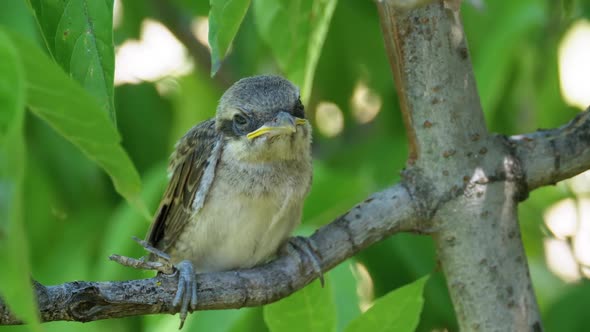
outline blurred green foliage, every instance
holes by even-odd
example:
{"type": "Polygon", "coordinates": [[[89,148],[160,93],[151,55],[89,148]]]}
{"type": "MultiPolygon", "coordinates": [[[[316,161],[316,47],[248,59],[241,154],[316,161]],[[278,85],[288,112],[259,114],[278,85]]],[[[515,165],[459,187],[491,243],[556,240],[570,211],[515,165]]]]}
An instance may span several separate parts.
{"type": "Polygon", "coordinates": [[[301,1],[279,0],[258,0],[253,3],[253,10],[258,33],[263,41],[271,48],[279,66],[285,76],[301,88],[301,100],[307,104],[312,86],[315,71],[328,28],[336,5],[338,0],[305,0],[301,1]]]}
{"type": "MultiPolygon", "coordinates": [[[[91,151],[78,149],[82,144],[114,142],[112,148],[117,151],[116,133],[97,141],[74,140],[97,132],[79,129],[69,136],[42,113],[61,106],[68,118],[81,124],[99,121],[92,110],[97,105],[115,115],[123,146],[141,177],[144,189],[139,200],[133,167],[116,158],[125,170],[118,178],[129,184],[131,201],[142,201],[154,212],[166,184],[165,164],[176,140],[191,126],[214,115],[217,101],[227,85],[241,77],[263,73],[289,73],[308,69],[313,77],[306,110],[316,129],[316,108],[323,100],[337,104],[343,112],[343,131],[332,138],[315,129],[314,140],[314,184],[304,210],[303,229],[310,230],[329,222],[365,197],[396,182],[408,154],[405,135],[374,2],[357,0],[321,1],[319,6],[335,5],[330,21],[330,8],[321,7],[326,23],[316,27],[310,3],[294,12],[279,8],[269,12],[270,1],[254,0],[240,23],[242,15],[232,14],[239,21],[224,22],[228,17],[220,14],[209,36],[218,34],[218,54],[213,58],[214,70],[227,51],[228,55],[215,78],[210,78],[210,64],[197,56],[190,74],[116,86],[112,95],[113,50],[109,36],[113,1],[96,0],[90,11],[74,11],[81,1],[70,0],[71,8],[60,1],[29,0],[5,0],[0,6],[0,27],[26,41],[15,45],[22,53],[27,79],[45,83],[46,101],[55,93],[55,103],[36,106],[30,103],[24,121],[25,148],[9,162],[23,166],[21,213],[9,218],[14,227],[24,226],[26,239],[10,246],[22,256],[21,277],[30,269],[34,278],[44,284],[56,284],[74,280],[116,280],[145,277],[151,274],[120,267],[106,260],[113,253],[138,257],[144,253],[129,237],[142,236],[150,223],[118,194],[91,151]],[[358,122],[352,97],[360,84],[366,86],[381,100],[380,113],[368,123],[358,122]],[[87,94],[52,69],[56,64],[83,86],[96,102],[85,102],[87,94]],[[298,38],[281,38],[282,20],[291,24],[298,38]],[[26,46],[35,42],[39,48],[29,52],[26,46]],[[71,37],[90,47],[79,48],[71,37]],[[41,62],[42,49],[48,56],[41,62]]],[[[496,133],[513,134],[558,126],[572,118],[578,110],[567,106],[560,95],[557,61],[558,42],[573,20],[590,16],[590,6],[587,1],[498,0],[485,2],[481,9],[466,2],[461,10],[488,128],[496,133]]],[[[291,300],[307,316],[329,317],[330,330],[342,331],[361,315],[361,306],[427,274],[432,274],[424,289],[424,307],[417,330],[458,329],[443,277],[438,271],[433,243],[428,237],[401,234],[378,243],[328,273],[329,288],[304,290],[295,296],[310,296],[322,308],[301,308],[300,298],[291,298],[264,308],[203,312],[189,316],[184,331],[260,331],[281,329],[280,315],[293,313],[291,300]]],[[[534,191],[520,209],[521,227],[536,292],[548,331],[584,331],[588,321],[582,311],[588,301],[588,281],[568,285],[549,271],[545,262],[543,212],[559,199],[577,196],[565,184],[534,191]]],[[[161,19],[164,10],[174,11],[179,24],[169,28],[179,34],[179,27],[190,27],[191,18],[210,15],[207,1],[181,0],[166,1],[122,0],[122,21],[111,37],[117,47],[130,38],[139,39],[144,19],[161,19]]],[[[178,317],[160,315],[85,323],[58,322],[41,326],[47,331],[149,331],[176,330],[178,317]]],[[[17,238],[18,230],[7,229],[0,219],[0,249],[4,231],[17,238]]],[[[21,289],[29,281],[20,279],[0,289],[21,289]]],[[[0,185],[0,206],[11,192],[0,185]]],[[[112,122],[104,121],[100,131],[108,132],[112,122]]],[[[25,330],[29,327],[0,327],[10,331],[25,330]]],[[[10,159],[0,150],[0,165],[10,159]]],[[[423,290],[419,289],[410,295],[417,300],[423,290]]],[[[18,174],[8,180],[18,184],[18,174]]],[[[108,158],[104,168],[114,166],[108,158]]],[[[14,254],[3,250],[3,258],[14,254]]]]}
{"type": "Polygon", "coordinates": [[[210,0],[209,25],[209,32],[208,39],[211,46],[211,74],[213,75],[220,69],[222,59],[226,56],[232,41],[239,28],[240,24],[248,10],[250,4],[250,0],[240,0],[236,1],[226,0],[210,0]]]}
{"type": "Polygon", "coordinates": [[[4,267],[3,273],[0,273],[0,294],[9,301],[17,314],[24,320],[33,324],[32,329],[39,330],[34,293],[28,285],[28,279],[31,272],[28,262],[29,250],[24,228],[23,211],[23,187],[25,160],[24,156],[25,152],[23,132],[25,96],[25,72],[15,45],[4,31],[0,30],[0,87],[0,104],[3,110],[0,120],[0,251],[11,254],[0,255],[0,265],[4,267]]]}

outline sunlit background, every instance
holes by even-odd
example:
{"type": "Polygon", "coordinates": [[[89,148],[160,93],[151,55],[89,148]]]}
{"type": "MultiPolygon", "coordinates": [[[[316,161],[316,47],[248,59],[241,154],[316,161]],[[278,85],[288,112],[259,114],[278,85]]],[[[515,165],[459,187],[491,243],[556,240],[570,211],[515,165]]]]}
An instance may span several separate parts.
{"type": "Polygon", "coordinates": [[[586,109],[590,103],[590,22],[584,19],[575,21],[567,31],[560,43],[559,50],[559,68],[561,88],[561,93],[568,104],[582,109],[586,109]]]}
{"type": "MultiPolygon", "coordinates": [[[[573,197],[560,200],[547,208],[544,214],[544,221],[550,233],[544,243],[547,263],[552,272],[567,282],[576,282],[583,278],[590,278],[590,170],[560,184],[565,189],[570,191],[573,197]]],[[[561,92],[564,99],[568,104],[583,110],[590,106],[590,22],[584,19],[574,21],[561,40],[559,47],[559,73],[561,92]]]]}

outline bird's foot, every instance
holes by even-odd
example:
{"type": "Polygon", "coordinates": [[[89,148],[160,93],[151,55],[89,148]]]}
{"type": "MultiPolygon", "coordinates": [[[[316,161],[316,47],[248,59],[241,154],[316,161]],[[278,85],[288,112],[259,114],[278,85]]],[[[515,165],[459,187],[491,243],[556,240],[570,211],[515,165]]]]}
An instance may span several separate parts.
{"type": "Polygon", "coordinates": [[[324,287],[324,279],[323,272],[321,267],[320,260],[318,256],[316,247],[313,241],[309,238],[301,236],[294,236],[289,239],[287,246],[287,251],[290,251],[291,248],[295,250],[301,256],[305,256],[311,263],[313,270],[317,274],[320,281],[322,287],[324,287]]]}
{"type": "Polygon", "coordinates": [[[197,284],[193,266],[191,262],[187,260],[183,260],[175,266],[179,273],[178,280],[178,286],[176,295],[173,301],[173,306],[176,307],[180,305],[180,313],[179,313],[181,322],[179,328],[181,330],[183,326],[188,313],[189,306],[194,311],[197,307],[197,284]]]}
{"type": "Polygon", "coordinates": [[[178,273],[178,286],[177,291],[172,303],[174,307],[180,306],[180,328],[181,330],[187,317],[189,306],[194,311],[197,306],[197,284],[193,266],[191,262],[187,260],[182,261],[176,265],[173,265],[169,255],[162,251],[152,246],[146,241],[133,237],[133,239],[141,245],[144,249],[152,254],[160,260],[158,261],[148,261],[143,258],[137,259],[114,254],[109,257],[109,259],[123,265],[137,269],[154,270],[169,276],[176,276],[178,273]]]}

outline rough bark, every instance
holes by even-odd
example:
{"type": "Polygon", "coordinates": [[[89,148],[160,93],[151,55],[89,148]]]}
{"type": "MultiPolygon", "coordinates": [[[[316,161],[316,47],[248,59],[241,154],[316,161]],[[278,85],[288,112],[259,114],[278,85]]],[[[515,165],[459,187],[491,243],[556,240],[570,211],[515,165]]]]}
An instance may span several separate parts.
{"type": "Polygon", "coordinates": [[[526,171],[526,180],[529,190],[531,190],[569,178],[590,168],[586,161],[590,159],[590,107],[585,112],[581,113],[574,119],[567,124],[557,129],[541,130],[533,133],[522,135],[515,135],[510,138],[511,146],[521,161],[523,167],[526,171]]]}
{"type": "MultiPolygon", "coordinates": [[[[45,287],[36,283],[36,289],[42,321],[68,320],[85,322],[94,320],[157,313],[175,313],[179,310],[171,305],[177,289],[177,276],[159,275],[153,278],[118,282],[91,282],[75,281],[56,286],[45,287]]],[[[418,227],[413,204],[405,188],[399,185],[373,195],[331,223],[317,230],[310,238],[313,242],[323,271],[328,270],[372,244],[397,232],[406,231],[416,231],[418,227]]],[[[248,270],[201,274],[197,276],[199,300],[197,310],[238,308],[266,304],[280,299],[307,285],[317,277],[311,264],[305,256],[290,255],[282,257],[266,265],[248,270]]],[[[19,320],[11,314],[6,306],[0,300],[0,324],[19,324],[19,320]]]]}
{"type": "MultiPolygon", "coordinates": [[[[384,37],[406,125],[410,147],[410,158],[401,183],[372,196],[315,233],[311,238],[315,244],[322,269],[326,271],[370,245],[396,233],[406,231],[431,234],[436,240],[439,259],[444,271],[461,329],[467,331],[534,331],[542,329],[520,236],[517,217],[517,203],[527,197],[529,190],[565,179],[590,168],[590,109],[560,128],[510,137],[491,134],[487,131],[476,88],[467,47],[455,1],[447,5],[440,1],[415,9],[399,8],[384,0],[378,3],[384,37]]],[[[42,321],[66,320],[84,321],[158,313],[174,313],[179,310],[171,305],[177,286],[176,276],[158,276],[148,279],[114,282],[73,282],[47,287],[35,283],[42,321]]],[[[267,304],[291,294],[316,278],[313,267],[306,257],[285,256],[255,269],[198,275],[199,310],[234,308],[267,304]]],[[[0,300],[0,325],[20,323],[0,300]]]]}
{"type": "Polygon", "coordinates": [[[562,173],[571,175],[585,168],[570,161],[565,168],[559,168],[561,152],[554,151],[559,140],[562,149],[567,149],[565,141],[578,139],[582,142],[567,151],[570,158],[588,144],[586,128],[580,125],[578,135],[565,134],[567,130],[559,130],[566,136],[557,141],[551,134],[545,135],[540,133],[510,140],[500,135],[491,135],[487,130],[477,91],[457,1],[439,1],[411,10],[401,10],[391,0],[378,2],[384,36],[410,144],[410,159],[403,178],[414,199],[423,202],[423,212],[428,221],[437,245],[438,258],[442,265],[461,331],[535,331],[541,329],[540,316],[532,286],[520,234],[517,215],[518,202],[527,197],[529,183],[534,187],[563,177],[562,173]],[[542,165],[536,165],[536,159],[544,159],[542,165]],[[550,162],[551,168],[541,169],[550,162]]]}

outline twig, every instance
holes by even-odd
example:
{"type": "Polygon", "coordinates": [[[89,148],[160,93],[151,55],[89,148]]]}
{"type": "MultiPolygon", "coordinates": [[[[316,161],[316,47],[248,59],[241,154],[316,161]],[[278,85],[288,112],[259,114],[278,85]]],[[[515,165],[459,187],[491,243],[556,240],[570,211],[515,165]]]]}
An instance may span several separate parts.
{"type": "Polygon", "coordinates": [[[540,130],[529,134],[512,136],[510,139],[526,173],[528,187],[532,190],[541,186],[554,184],[560,181],[571,177],[589,168],[590,160],[590,107],[566,125],[556,129],[540,130]]]}

